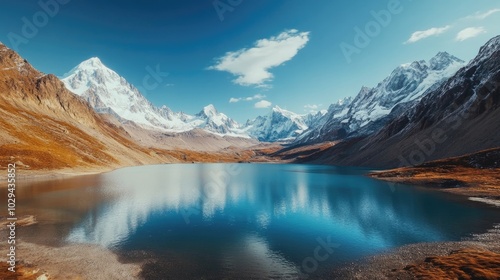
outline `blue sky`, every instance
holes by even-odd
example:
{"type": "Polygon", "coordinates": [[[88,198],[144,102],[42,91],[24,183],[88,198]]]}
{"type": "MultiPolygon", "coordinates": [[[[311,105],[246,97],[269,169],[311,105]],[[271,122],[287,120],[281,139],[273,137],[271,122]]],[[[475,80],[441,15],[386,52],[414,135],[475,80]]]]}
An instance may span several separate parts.
{"type": "Polygon", "coordinates": [[[363,85],[374,86],[400,64],[430,58],[440,51],[446,51],[467,61],[473,58],[481,45],[494,36],[500,34],[500,2],[490,0],[460,0],[450,1],[412,0],[343,1],[320,0],[314,1],[288,0],[219,0],[137,1],[51,0],[31,1],[3,0],[0,12],[0,41],[15,49],[41,71],[61,76],[82,61],[96,56],[134,85],[144,89],[144,93],[156,106],[166,105],[177,111],[196,113],[211,102],[221,111],[241,122],[268,112],[268,106],[276,105],[300,113],[326,108],[338,99],[356,94],[363,85]],[[158,82],[144,87],[144,79],[154,71],[160,71],[158,82]],[[355,40],[360,29],[368,38],[355,40]],[[25,27],[27,21],[35,24],[35,31],[25,27]]]}

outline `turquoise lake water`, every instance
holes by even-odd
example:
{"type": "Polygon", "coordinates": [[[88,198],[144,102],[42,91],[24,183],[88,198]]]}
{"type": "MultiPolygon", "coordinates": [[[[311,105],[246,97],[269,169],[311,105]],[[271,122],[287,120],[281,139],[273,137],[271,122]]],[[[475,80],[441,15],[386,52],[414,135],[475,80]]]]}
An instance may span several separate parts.
{"type": "Polygon", "coordinates": [[[499,210],[453,196],[409,186],[393,185],[363,176],[366,171],[361,169],[320,166],[265,164],[192,164],[188,165],[163,165],[126,168],[103,174],[43,182],[25,182],[18,190],[18,208],[21,214],[33,214],[42,221],[39,225],[21,230],[21,234],[29,241],[57,246],[66,243],[84,243],[97,244],[111,249],[118,253],[124,261],[147,261],[142,275],[148,279],[324,279],[332,268],[409,243],[459,240],[485,231],[500,220],[499,210]]]}

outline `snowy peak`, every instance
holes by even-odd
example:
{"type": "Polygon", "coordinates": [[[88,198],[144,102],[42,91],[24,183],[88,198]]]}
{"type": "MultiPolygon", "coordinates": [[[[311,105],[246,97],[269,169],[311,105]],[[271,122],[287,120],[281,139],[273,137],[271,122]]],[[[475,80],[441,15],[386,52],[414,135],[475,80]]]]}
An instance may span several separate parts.
{"type": "Polygon", "coordinates": [[[138,94],[138,90],[134,88],[115,72],[104,65],[98,57],[94,57],[84,61],[63,76],[62,80],[70,90],[79,95],[82,95],[91,88],[95,89],[100,86],[109,89],[128,88],[128,91],[134,91],[138,94]]]}
{"type": "MultiPolygon", "coordinates": [[[[336,115],[338,116],[342,111],[344,115],[345,114],[347,113],[346,109],[354,102],[352,97],[347,97],[337,101],[336,103],[331,104],[327,111],[324,115],[332,114],[330,115],[332,116],[336,115]]],[[[365,96],[373,89],[364,87],[363,86],[358,95],[360,97],[365,96]]]]}
{"type": "Polygon", "coordinates": [[[331,105],[327,114],[316,125],[312,127],[303,135],[297,139],[301,143],[335,140],[351,136],[357,136],[369,134],[381,128],[392,117],[388,117],[391,113],[409,106],[423,98],[429,90],[436,88],[447,79],[454,75],[457,71],[465,65],[463,61],[445,52],[440,52],[428,61],[422,60],[400,65],[386,78],[374,88],[362,87],[354,99],[336,103],[331,105]]]}
{"type": "Polygon", "coordinates": [[[282,115],[289,118],[300,118],[300,115],[297,114],[287,110],[283,109],[277,105],[272,108],[271,113],[282,115]]]}
{"type": "Polygon", "coordinates": [[[260,116],[252,121],[248,121],[246,125],[246,129],[251,136],[265,142],[280,142],[293,140],[303,132],[308,129],[308,123],[313,122],[316,120],[315,116],[322,116],[321,112],[314,115],[300,115],[282,108],[278,106],[274,106],[266,116],[260,116]]]}
{"type": "Polygon", "coordinates": [[[374,100],[369,100],[372,102],[377,102],[387,109],[389,109],[402,102],[406,102],[418,100],[422,97],[425,91],[439,82],[450,77],[466,64],[463,61],[445,52],[440,52],[428,61],[423,60],[414,62],[409,64],[405,64],[395,69],[388,78],[387,78],[374,89],[374,100]]]}
{"type": "Polygon", "coordinates": [[[462,60],[461,60],[454,56],[446,52],[440,52],[429,61],[430,69],[436,71],[440,71],[445,69],[451,66],[452,64],[456,63],[461,64],[466,63],[462,60]]]}
{"type": "Polygon", "coordinates": [[[106,68],[102,62],[98,57],[93,57],[89,59],[84,61],[78,66],[77,67],[81,69],[82,68],[91,68],[89,69],[95,68],[93,69],[100,68],[106,68]]]}
{"type": "Polygon", "coordinates": [[[209,104],[203,108],[201,112],[196,115],[197,118],[203,121],[201,124],[197,124],[199,128],[203,128],[212,132],[229,135],[235,136],[239,134],[243,136],[242,130],[240,130],[240,125],[235,121],[224,114],[217,111],[217,110],[213,104],[209,104]]]}
{"type": "Polygon", "coordinates": [[[109,73],[119,75],[104,65],[101,60],[97,57],[93,57],[91,58],[86,60],[77,65],[77,66],[63,76],[63,79],[65,79],[76,74],[83,73],[93,74],[94,73],[99,72],[99,74],[109,73]]]}
{"type": "Polygon", "coordinates": [[[303,116],[287,110],[283,109],[278,106],[276,106],[272,108],[271,113],[267,116],[271,119],[276,120],[289,120],[293,122],[301,129],[307,129],[307,128],[304,122],[303,116]]]}
{"type": "Polygon", "coordinates": [[[275,105],[272,109],[273,112],[283,112],[284,110],[280,107],[277,105],[275,105]]]}
{"type": "Polygon", "coordinates": [[[483,46],[482,46],[478,55],[475,59],[476,60],[482,60],[490,58],[493,53],[499,51],[500,51],[500,35],[491,39],[483,46]]]}
{"type": "Polygon", "coordinates": [[[210,105],[205,106],[201,112],[197,115],[204,116],[210,118],[218,115],[219,114],[217,110],[213,104],[208,104],[210,105]]]}
{"type": "MultiPolygon", "coordinates": [[[[340,106],[342,106],[349,105],[352,100],[352,97],[345,97],[347,98],[339,99],[335,105],[340,106]]],[[[360,92],[368,92],[372,89],[371,88],[365,87],[363,86],[360,92]]]]}
{"type": "Polygon", "coordinates": [[[240,125],[223,114],[218,112],[215,107],[211,104],[203,108],[201,112],[195,116],[174,112],[166,106],[158,108],[148,101],[136,88],[115,72],[104,65],[99,58],[95,57],[83,62],[66,74],[62,80],[68,89],[76,94],[81,96],[88,101],[95,111],[102,113],[108,113],[115,114],[125,121],[131,121],[147,129],[149,129],[172,132],[183,132],[198,128],[204,129],[209,132],[224,135],[239,136],[247,138],[249,135],[243,134],[238,130],[240,125]]]}

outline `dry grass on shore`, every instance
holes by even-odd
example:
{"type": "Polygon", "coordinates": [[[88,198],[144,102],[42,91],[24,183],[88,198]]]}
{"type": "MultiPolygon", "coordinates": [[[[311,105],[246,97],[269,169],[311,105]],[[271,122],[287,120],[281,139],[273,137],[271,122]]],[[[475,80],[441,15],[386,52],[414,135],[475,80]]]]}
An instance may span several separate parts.
{"type": "Polygon", "coordinates": [[[451,252],[448,256],[437,256],[427,257],[423,262],[405,267],[408,272],[417,279],[457,279],[470,280],[474,279],[493,280],[500,279],[500,254],[487,250],[469,248],[451,252]]]}
{"type": "Polygon", "coordinates": [[[406,167],[384,171],[371,173],[370,176],[378,179],[401,183],[419,185],[462,195],[484,197],[495,199],[500,199],[500,148],[495,148],[459,157],[446,159],[435,161],[412,167],[406,167]]]}
{"type": "Polygon", "coordinates": [[[7,263],[3,262],[0,262],[0,279],[5,280],[37,280],[42,279],[42,278],[44,274],[42,273],[37,269],[33,267],[27,267],[23,265],[16,265],[16,268],[14,273],[8,270],[9,267],[7,263]]]}

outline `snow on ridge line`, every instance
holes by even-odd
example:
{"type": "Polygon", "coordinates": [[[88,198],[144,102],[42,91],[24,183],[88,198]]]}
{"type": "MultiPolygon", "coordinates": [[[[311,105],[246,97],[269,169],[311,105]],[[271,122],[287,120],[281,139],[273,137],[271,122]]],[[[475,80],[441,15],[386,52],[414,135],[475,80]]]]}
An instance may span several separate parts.
{"type": "Polygon", "coordinates": [[[198,128],[221,135],[231,135],[237,137],[248,137],[248,135],[241,132],[239,124],[225,115],[218,112],[212,104],[205,106],[202,111],[207,114],[193,116],[182,113],[174,113],[166,105],[158,109],[142,95],[139,90],[129,83],[115,72],[104,65],[99,58],[93,57],[81,63],[69,72],[61,79],[67,88],[74,93],[83,97],[91,104],[94,109],[101,110],[108,108],[114,111],[117,115],[126,120],[134,122],[140,126],[145,128],[167,132],[183,132],[198,128]]]}
{"type": "Polygon", "coordinates": [[[377,126],[384,125],[377,121],[389,115],[397,105],[408,106],[422,98],[429,89],[452,76],[461,68],[465,66],[465,62],[446,52],[440,52],[428,61],[423,60],[402,64],[392,71],[391,74],[373,88],[363,86],[357,95],[348,99],[347,104],[339,102],[330,105],[328,112],[316,125],[311,127],[302,136],[297,138],[298,143],[306,143],[324,139],[336,140],[347,135],[363,135],[377,130],[377,126]]]}

